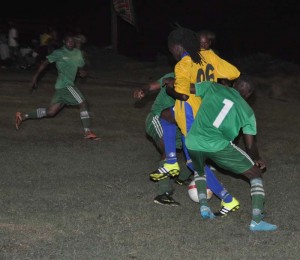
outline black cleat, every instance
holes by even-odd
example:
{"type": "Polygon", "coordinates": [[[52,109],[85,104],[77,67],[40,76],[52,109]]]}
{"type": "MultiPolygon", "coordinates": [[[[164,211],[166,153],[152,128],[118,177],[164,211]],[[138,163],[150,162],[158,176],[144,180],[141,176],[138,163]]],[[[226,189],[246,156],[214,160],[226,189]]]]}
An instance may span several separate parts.
{"type": "Polygon", "coordinates": [[[173,206],[178,206],[181,204],[177,202],[167,193],[164,193],[164,194],[156,196],[154,199],[154,203],[162,205],[173,206]]]}

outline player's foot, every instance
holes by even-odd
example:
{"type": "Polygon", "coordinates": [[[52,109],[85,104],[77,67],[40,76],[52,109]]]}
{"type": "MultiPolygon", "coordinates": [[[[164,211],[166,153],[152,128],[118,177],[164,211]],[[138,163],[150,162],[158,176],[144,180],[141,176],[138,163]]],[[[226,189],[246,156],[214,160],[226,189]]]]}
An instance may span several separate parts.
{"type": "Polygon", "coordinates": [[[154,203],[162,205],[173,206],[178,206],[181,204],[177,202],[167,193],[164,193],[164,194],[156,196],[154,199],[154,203]]]}
{"type": "Polygon", "coordinates": [[[182,180],[178,178],[180,177],[176,177],[174,180],[174,184],[175,183],[182,186],[188,186],[192,180],[193,179],[189,178],[185,180],[182,180]]]}
{"type": "Polygon", "coordinates": [[[179,169],[179,165],[177,162],[174,164],[169,164],[165,163],[163,167],[161,167],[155,171],[151,173],[150,174],[150,178],[155,181],[161,180],[166,178],[169,177],[174,177],[179,175],[180,167],[179,169]]]}
{"type": "Polygon", "coordinates": [[[268,223],[264,221],[259,221],[261,222],[257,223],[253,220],[252,220],[249,226],[249,229],[252,231],[273,231],[277,229],[278,228],[277,225],[275,225],[268,223]]]}
{"type": "Polygon", "coordinates": [[[214,219],[215,217],[214,213],[211,210],[208,206],[201,206],[200,209],[200,213],[202,218],[205,219],[214,219]]]}
{"type": "Polygon", "coordinates": [[[100,140],[100,138],[96,136],[96,134],[89,130],[84,133],[84,137],[85,139],[96,140],[100,140]]]}
{"type": "Polygon", "coordinates": [[[19,130],[20,126],[21,125],[23,120],[24,120],[23,117],[23,113],[21,112],[16,112],[15,117],[15,124],[16,130],[19,130]]]}
{"type": "Polygon", "coordinates": [[[213,213],[217,216],[220,217],[224,217],[228,215],[228,213],[236,211],[239,209],[239,205],[240,205],[239,201],[235,198],[233,197],[232,201],[228,203],[227,203],[222,200],[221,205],[221,209],[217,212],[213,213]]]}

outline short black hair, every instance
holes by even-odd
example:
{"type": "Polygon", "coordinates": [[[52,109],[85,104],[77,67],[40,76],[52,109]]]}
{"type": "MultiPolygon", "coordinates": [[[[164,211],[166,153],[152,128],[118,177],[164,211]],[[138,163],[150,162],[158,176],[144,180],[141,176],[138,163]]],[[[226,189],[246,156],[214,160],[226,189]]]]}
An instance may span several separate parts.
{"type": "Polygon", "coordinates": [[[256,85],[255,81],[252,76],[251,76],[247,74],[241,74],[234,82],[233,86],[243,97],[247,95],[248,94],[252,94],[255,90],[256,85]]]}

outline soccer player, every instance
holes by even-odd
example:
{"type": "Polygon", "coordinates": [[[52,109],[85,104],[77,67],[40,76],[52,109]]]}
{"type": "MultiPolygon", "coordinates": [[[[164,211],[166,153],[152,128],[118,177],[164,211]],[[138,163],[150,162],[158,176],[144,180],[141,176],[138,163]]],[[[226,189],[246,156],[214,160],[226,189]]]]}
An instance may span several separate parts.
{"type": "MultiPolygon", "coordinates": [[[[175,81],[174,88],[169,86],[166,92],[176,98],[174,107],[175,119],[183,135],[185,137],[194,120],[194,118],[201,104],[201,98],[190,93],[190,84],[206,80],[213,81],[218,81],[218,79],[224,79],[233,80],[240,76],[240,72],[236,67],[228,62],[222,59],[211,50],[202,48],[199,42],[199,36],[190,29],[180,27],[170,32],[168,39],[168,44],[169,50],[173,55],[177,63],[175,66],[175,81]],[[175,93],[179,93],[184,99],[177,98],[175,93]]],[[[171,158],[175,153],[166,154],[166,162],[163,166],[149,176],[158,178],[162,177],[179,168],[175,158],[171,158]]],[[[239,202],[229,194],[225,193],[221,204],[222,208],[218,215],[222,216],[227,215],[230,211],[234,211],[239,208],[239,202]]],[[[193,170],[192,160],[188,160],[188,167],[193,170]]],[[[195,175],[195,182],[198,189],[198,180],[199,176],[195,175]]],[[[217,194],[223,194],[223,192],[220,185],[217,194]]]]}
{"type": "MultiPolygon", "coordinates": [[[[172,141],[172,147],[174,144],[174,153],[178,149],[182,149],[181,137],[181,133],[176,124],[173,115],[170,115],[170,107],[174,106],[175,100],[166,93],[165,83],[170,81],[174,81],[174,73],[168,73],[156,81],[151,82],[140,89],[135,89],[133,97],[140,100],[149,94],[158,93],[149,113],[148,114],[145,121],[146,133],[153,140],[161,155],[160,167],[164,164],[165,158],[165,148],[163,139],[168,137],[164,135],[164,127],[172,127],[175,133],[170,137],[172,141]],[[162,113],[165,118],[169,118],[169,121],[173,121],[173,124],[164,125],[164,121],[161,117],[162,113]]],[[[160,180],[155,180],[158,184],[158,195],[154,199],[154,203],[162,205],[178,206],[180,204],[172,198],[171,194],[173,193],[170,178],[166,176],[160,180]]],[[[177,183],[182,185],[188,179],[191,174],[190,169],[183,170],[180,171],[180,178],[177,176],[179,172],[175,173],[177,183]]]]}
{"type": "Polygon", "coordinates": [[[18,131],[23,121],[30,119],[40,119],[46,117],[53,117],[62,109],[67,105],[75,106],[75,105],[79,106],[80,112],[80,118],[82,122],[84,138],[95,140],[100,139],[90,130],[91,122],[89,112],[88,112],[86,100],[80,91],[75,85],[75,81],[77,73],[82,77],[86,76],[86,71],[82,69],[85,64],[84,59],[80,50],[75,48],[75,44],[73,35],[67,34],[64,39],[64,45],[61,49],[54,50],[51,54],[47,56],[45,61],[41,63],[31,82],[32,86],[32,89],[36,88],[38,78],[42,71],[51,63],[56,63],[56,67],[58,71],[58,77],[55,84],[55,93],[48,108],[38,108],[35,110],[27,113],[21,112],[16,112],[15,119],[15,126],[18,131]]]}
{"type": "Polygon", "coordinates": [[[254,85],[250,78],[246,76],[240,76],[234,83],[232,88],[208,81],[197,83],[191,87],[191,92],[196,93],[196,97],[201,97],[202,101],[201,106],[196,115],[195,120],[186,137],[186,145],[193,162],[194,168],[198,175],[199,190],[200,212],[203,219],[210,219],[215,217],[208,205],[206,197],[206,177],[204,173],[204,164],[206,159],[211,159],[222,168],[244,176],[249,179],[251,187],[252,207],[252,220],[249,227],[251,231],[267,231],[276,230],[278,226],[263,221],[263,208],[265,195],[262,178],[262,170],[266,168],[265,163],[261,160],[256,143],[255,137],[257,133],[255,114],[246,101],[250,97],[254,90],[254,85]],[[232,141],[239,135],[241,129],[245,142],[246,152],[234,145],[232,141]]]}
{"type": "MultiPolygon", "coordinates": [[[[174,73],[168,73],[158,80],[150,83],[143,88],[134,91],[134,98],[141,99],[145,97],[148,93],[152,93],[159,90],[159,92],[146,119],[146,132],[155,142],[162,155],[162,162],[166,161],[166,154],[168,154],[168,158],[176,158],[176,162],[179,170],[176,154],[176,149],[183,149],[188,166],[190,159],[187,150],[182,140],[182,136],[181,132],[177,126],[175,120],[174,115],[169,108],[174,106],[175,100],[166,93],[166,84],[173,85],[175,80],[174,73]],[[175,153],[174,155],[170,156],[171,153],[175,153]],[[165,148],[165,143],[167,144],[165,148]]],[[[153,180],[158,182],[158,195],[153,199],[156,204],[176,206],[181,205],[171,197],[172,190],[170,177],[175,177],[175,183],[182,185],[188,180],[192,172],[189,168],[183,171],[177,171],[171,172],[166,175],[160,176],[156,179],[155,175],[151,175],[153,180]]],[[[233,199],[231,195],[217,179],[212,171],[207,166],[205,169],[207,176],[207,185],[218,198],[223,201],[229,198],[233,199]]],[[[235,204],[235,209],[227,209],[227,213],[231,210],[236,210],[239,206],[235,204]]],[[[225,214],[224,208],[222,211],[225,214]]],[[[235,198],[234,201],[238,201],[235,198]]]]}

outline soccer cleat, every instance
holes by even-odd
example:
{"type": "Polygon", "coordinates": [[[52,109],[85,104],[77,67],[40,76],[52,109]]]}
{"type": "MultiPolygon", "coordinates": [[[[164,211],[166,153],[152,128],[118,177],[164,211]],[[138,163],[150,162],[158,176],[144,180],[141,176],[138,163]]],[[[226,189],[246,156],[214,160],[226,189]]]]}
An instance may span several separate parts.
{"type": "Polygon", "coordinates": [[[264,221],[259,221],[261,222],[257,223],[253,220],[252,220],[249,226],[249,229],[252,231],[273,231],[278,229],[277,225],[275,225],[268,223],[264,221]]]}
{"type": "Polygon", "coordinates": [[[189,178],[185,180],[180,180],[179,177],[177,177],[174,179],[174,183],[175,183],[182,186],[188,186],[192,180],[193,179],[189,178]]]}
{"type": "Polygon", "coordinates": [[[228,213],[236,211],[239,209],[239,205],[240,205],[238,200],[233,197],[232,201],[228,203],[227,203],[222,200],[221,205],[222,206],[220,210],[219,211],[214,213],[216,216],[220,217],[224,217],[228,215],[228,213]]]}
{"type": "Polygon", "coordinates": [[[99,140],[100,138],[96,136],[96,134],[91,131],[86,131],[84,134],[84,138],[86,139],[95,140],[99,140]]]}
{"type": "Polygon", "coordinates": [[[154,199],[154,203],[162,205],[173,206],[178,206],[181,204],[177,202],[167,193],[164,193],[164,194],[156,196],[154,199]]]}
{"type": "Polygon", "coordinates": [[[150,174],[150,178],[154,181],[156,181],[164,179],[168,177],[174,177],[179,175],[179,173],[180,169],[178,164],[177,162],[174,164],[169,164],[165,163],[163,167],[161,167],[157,170],[151,173],[150,174]]]}
{"type": "Polygon", "coordinates": [[[205,219],[214,219],[215,217],[214,213],[212,213],[211,209],[207,206],[201,206],[200,209],[200,213],[202,218],[205,219]]]}
{"type": "Polygon", "coordinates": [[[16,130],[19,130],[20,126],[22,123],[23,119],[22,117],[22,113],[20,112],[16,112],[15,117],[15,124],[16,130]]]}

